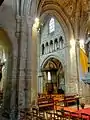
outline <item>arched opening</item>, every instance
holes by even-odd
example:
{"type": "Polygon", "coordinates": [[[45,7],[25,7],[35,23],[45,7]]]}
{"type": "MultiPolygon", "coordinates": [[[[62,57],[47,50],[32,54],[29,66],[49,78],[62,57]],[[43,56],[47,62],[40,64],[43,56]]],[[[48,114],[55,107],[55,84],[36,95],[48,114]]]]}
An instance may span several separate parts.
{"type": "Polygon", "coordinates": [[[43,55],[45,51],[44,52],[45,48],[43,43],[42,46],[42,55],[43,55]]]}
{"type": "Polygon", "coordinates": [[[64,41],[61,35],[59,38],[59,48],[62,49],[64,45],[64,41]]]}
{"type": "MultiPolygon", "coordinates": [[[[42,19],[41,20],[42,26],[40,23],[40,31],[38,32],[39,40],[38,38],[40,44],[39,46],[45,45],[45,54],[40,54],[40,58],[38,60],[38,64],[39,62],[38,67],[39,65],[38,69],[39,73],[38,71],[38,93],[48,93],[47,87],[48,85],[52,85],[53,87],[52,93],[55,93],[56,92],[57,94],[61,92],[60,90],[62,90],[63,93],[65,93],[65,84],[64,73],[65,72],[61,73],[61,69],[63,69],[63,67],[61,63],[61,61],[63,60],[59,61],[61,59],[63,59],[63,54],[62,56],[63,52],[65,55],[65,49],[62,50],[62,52],[60,51],[59,44],[60,40],[59,42],[60,34],[65,42],[66,40],[67,42],[66,38],[63,28],[61,25],[63,23],[59,23],[58,18],[57,20],[56,16],[51,16],[53,15],[49,14],[45,16],[44,17],[46,18],[42,19]],[[42,67],[42,71],[41,69],[41,65],[43,61],[50,56],[52,56],[52,54],[55,56],[59,56],[57,57],[60,59],[58,60],[54,58],[52,57],[52,59],[46,60],[48,61],[44,64],[46,65],[42,67]],[[53,17],[54,23],[51,24],[54,24],[55,30],[54,32],[54,29],[51,33],[49,30],[50,25],[50,21],[51,21],[53,17]],[[51,65],[48,68],[48,70],[45,70],[47,65],[51,65]],[[54,68],[49,68],[51,66],[54,68]],[[60,70],[59,68],[60,66],[60,70]],[[56,91],[55,90],[56,88],[56,91]]],[[[41,51],[38,52],[41,53],[41,51]]],[[[39,47],[38,49],[40,50],[39,47]]]]}
{"type": "Polygon", "coordinates": [[[50,52],[54,51],[53,50],[53,40],[50,40],[50,52]]]}
{"type": "Polygon", "coordinates": [[[49,46],[47,41],[45,45],[46,53],[49,53],[49,46]]]}
{"type": "Polygon", "coordinates": [[[41,69],[43,76],[43,93],[52,94],[56,93],[59,94],[64,94],[65,90],[65,84],[64,71],[62,63],[57,59],[55,58],[51,58],[45,62],[42,66],[42,69],[41,69]],[[51,86],[53,87],[50,87],[51,86]]]}
{"type": "Polygon", "coordinates": [[[54,43],[54,49],[57,50],[58,48],[58,42],[57,38],[55,38],[54,43]]]}
{"type": "Polygon", "coordinates": [[[8,102],[8,107],[7,107],[9,110],[10,106],[10,101],[11,91],[10,93],[11,89],[10,91],[12,82],[11,80],[12,70],[12,45],[10,40],[5,30],[4,32],[4,29],[0,28],[0,61],[1,59],[0,67],[3,63],[3,65],[0,69],[1,75],[2,76],[0,82],[0,92],[1,96],[0,101],[0,107],[2,104],[2,100],[3,98],[3,103],[5,107],[7,106],[4,104],[8,102]],[[7,99],[6,97],[7,95],[7,99]],[[8,101],[6,102],[4,101],[8,101]]]}

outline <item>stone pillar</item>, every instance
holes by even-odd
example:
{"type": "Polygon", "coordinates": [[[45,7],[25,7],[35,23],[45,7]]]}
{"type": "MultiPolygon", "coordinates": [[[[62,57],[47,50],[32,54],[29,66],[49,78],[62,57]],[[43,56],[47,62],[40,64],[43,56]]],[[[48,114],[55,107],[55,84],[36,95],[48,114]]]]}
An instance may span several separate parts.
{"type": "Polygon", "coordinates": [[[15,118],[15,113],[16,107],[15,109],[16,105],[16,79],[17,65],[17,56],[13,54],[13,62],[12,75],[12,81],[11,94],[12,92],[11,97],[10,107],[11,109],[11,120],[14,120],[15,118]]]}
{"type": "MultiPolygon", "coordinates": [[[[24,16],[22,17],[19,16],[17,19],[18,23],[17,24],[19,23],[20,25],[21,26],[17,25],[18,27],[16,28],[18,28],[16,33],[18,45],[19,45],[18,47],[18,51],[16,59],[17,63],[16,61],[16,70],[12,71],[17,73],[16,74],[16,75],[12,77],[14,77],[14,79],[16,79],[15,83],[13,83],[13,90],[12,90],[14,95],[12,95],[12,101],[13,105],[10,107],[14,107],[13,108],[11,116],[11,120],[15,119],[19,119],[19,115],[20,109],[28,108],[30,109],[31,99],[31,77],[32,79],[31,73],[32,75],[31,66],[31,56],[32,58],[31,54],[32,50],[31,46],[32,46],[31,40],[32,36],[32,24],[28,24],[27,26],[27,22],[24,16]],[[15,106],[13,102],[13,101],[15,101],[15,106]],[[15,90],[15,95],[14,93],[15,90]],[[20,26],[20,30],[19,28],[20,26]],[[15,108],[15,112],[14,110],[15,108]],[[16,113],[17,112],[19,113],[16,113]]],[[[33,21],[29,21],[30,23],[33,21]]],[[[13,73],[13,76],[14,74],[16,73],[13,73]]]]}
{"type": "Polygon", "coordinates": [[[81,89],[80,88],[80,75],[79,77],[80,73],[80,44],[78,39],[76,39],[75,49],[76,59],[76,93],[80,95],[81,90],[80,92],[81,89]]]}
{"type": "Polygon", "coordinates": [[[70,64],[71,66],[70,61],[70,52],[69,54],[70,48],[70,44],[71,43],[67,42],[65,44],[65,61],[66,59],[64,68],[65,74],[65,93],[66,95],[70,94],[69,86],[70,74],[70,64]]]}
{"type": "Polygon", "coordinates": [[[71,40],[69,44],[68,42],[68,46],[66,47],[66,51],[67,59],[66,57],[67,61],[65,69],[66,69],[66,73],[65,77],[66,75],[65,88],[65,93],[69,95],[77,94],[78,92],[78,74],[77,76],[78,72],[78,67],[77,69],[78,65],[78,60],[80,60],[76,58],[79,57],[77,53],[80,51],[78,51],[79,49],[77,51],[77,47],[78,47],[76,42],[73,40],[71,40]]]}
{"type": "Polygon", "coordinates": [[[32,98],[31,93],[31,87],[32,73],[32,66],[31,68],[32,61],[31,63],[32,59],[32,52],[33,54],[32,46],[32,31],[33,19],[32,21],[31,17],[27,16],[27,49],[26,54],[27,52],[26,56],[27,60],[26,65],[26,72],[27,70],[26,75],[26,80],[27,80],[25,84],[26,84],[25,91],[25,97],[28,99],[25,100],[26,108],[29,108],[30,110],[31,102],[31,96],[32,98]]]}
{"type": "Polygon", "coordinates": [[[32,44],[31,49],[32,47],[31,51],[32,49],[31,56],[31,67],[32,71],[31,69],[32,73],[31,86],[31,100],[32,104],[34,101],[36,105],[37,101],[37,28],[33,27],[35,26],[33,24],[32,33],[32,41],[31,42],[32,44]]]}
{"type": "Polygon", "coordinates": [[[26,77],[25,79],[26,72],[25,74],[26,62],[26,53],[27,39],[26,22],[24,17],[18,16],[16,18],[16,35],[18,48],[17,49],[17,54],[16,59],[15,57],[16,63],[14,60],[14,66],[15,70],[13,70],[13,78],[12,93],[13,91],[11,102],[12,111],[11,114],[11,118],[12,120],[14,119],[18,119],[19,115],[18,117],[20,109],[26,108],[25,107],[25,83],[26,77]]]}
{"type": "Polygon", "coordinates": [[[27,61],[27,54],[26,56],[27,52],[27,28],[26,21],[24,17],[22,17],[21,20],[21,25],[22,23],[21,28],[21,35],[20,50],[20,57],[19,55],[20,59],[19,57],[20,62],[19,75],[19,92],[18,90],[19,94],[18,92],[19,96],[18,94],[18,100],[19,110],[25,108],[26,107],[25,104],[25,99],[28,99],[26,98],[25,98],[26,92],[25,94],[26,90],[26,86],[27,88],[26,82],[27,80],[26,76],[27,72],[26,74],[27,69],[27,65],[26,67],[27,61]]]}
{"type": "Polygon", "coordinates": [[[41,34],[39,33],[42,31],[39,31],[37,37],[37,62],[38,60],[37,65],[37,76],[38,74],[37,79],[37,84],[38,82],[37,87],[37,92],[39,93],[43,93],[43,75],[41,71],[40,62],[40,56],[42,53],[42,47],[40,43],[40,38],[41,34]],[[41,53],[40,54],[40,52],[41,52],[41,53]]]}

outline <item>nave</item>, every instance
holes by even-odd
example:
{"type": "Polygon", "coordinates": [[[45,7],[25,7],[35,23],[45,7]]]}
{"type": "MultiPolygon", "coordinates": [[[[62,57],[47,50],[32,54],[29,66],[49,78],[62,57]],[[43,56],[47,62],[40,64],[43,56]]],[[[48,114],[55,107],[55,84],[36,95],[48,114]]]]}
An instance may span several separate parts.
{"type": "MultiPolygon", "coordinates": [[[[48,119],[89,119],[90,114],[89,106],[86,110],[86,106],[90,104],[90,0],[2,0],[2,5],[0,7],[0,53],[1,63],[5,62],[5,70],[2,69],[2,79],[0,83],[1,97],[0,102],[1,112],[2,116],[10,120],[48,119]],[[76,105],[76,109],[73,108],[72,105],[76,105]],[[85,110],[88,115],[84,116],[85,110]],[[82,103],[82,109],[79,109],[82,103]]],[[[0,120],[2,119],[0,116],[0,120]]]]}

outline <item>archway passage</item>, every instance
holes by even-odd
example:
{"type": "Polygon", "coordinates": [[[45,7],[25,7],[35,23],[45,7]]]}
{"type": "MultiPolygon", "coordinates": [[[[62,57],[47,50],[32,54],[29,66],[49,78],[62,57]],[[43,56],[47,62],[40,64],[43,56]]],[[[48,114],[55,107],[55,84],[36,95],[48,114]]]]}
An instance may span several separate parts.
{"type": "Polygon", "coordinates": [[[58,59],[54,58],[51,58],[45,62],[41,71],[43,72],[43,80],[44,78],[43,82],[44,80],[43,85],[44,89],[43,87],[44,91],[42,92],[46,92],[47,94],[51,93],[49,94],[55,94],[53,93],[57,94],[55,93],[60,94],[64,94],[65,89],[65,85],[64,72],[63,65],[62,64],[58,59]]]}

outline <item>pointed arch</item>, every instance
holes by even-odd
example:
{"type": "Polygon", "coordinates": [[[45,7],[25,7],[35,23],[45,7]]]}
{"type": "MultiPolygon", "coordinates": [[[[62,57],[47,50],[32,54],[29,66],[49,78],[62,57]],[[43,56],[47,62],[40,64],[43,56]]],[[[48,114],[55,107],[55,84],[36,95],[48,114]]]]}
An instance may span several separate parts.
{"type": "Polygon", "coordinates": [[[41,1],[40,5],[38,5],[38,16],[40,16],[40,22],[43,23],[44,23],[45,18],[49,15],[50,17],[50,15],[55,17],[58,21],[62,27],[65,34],[67,40],[68,39],[69,40],[74,38],[74,31],[72,26],[68,18],[60,6],[60,5],[57,1],[49,2],[51,1],[46,2],[48,1],[42,2],[42,0],[41,1]]]}

